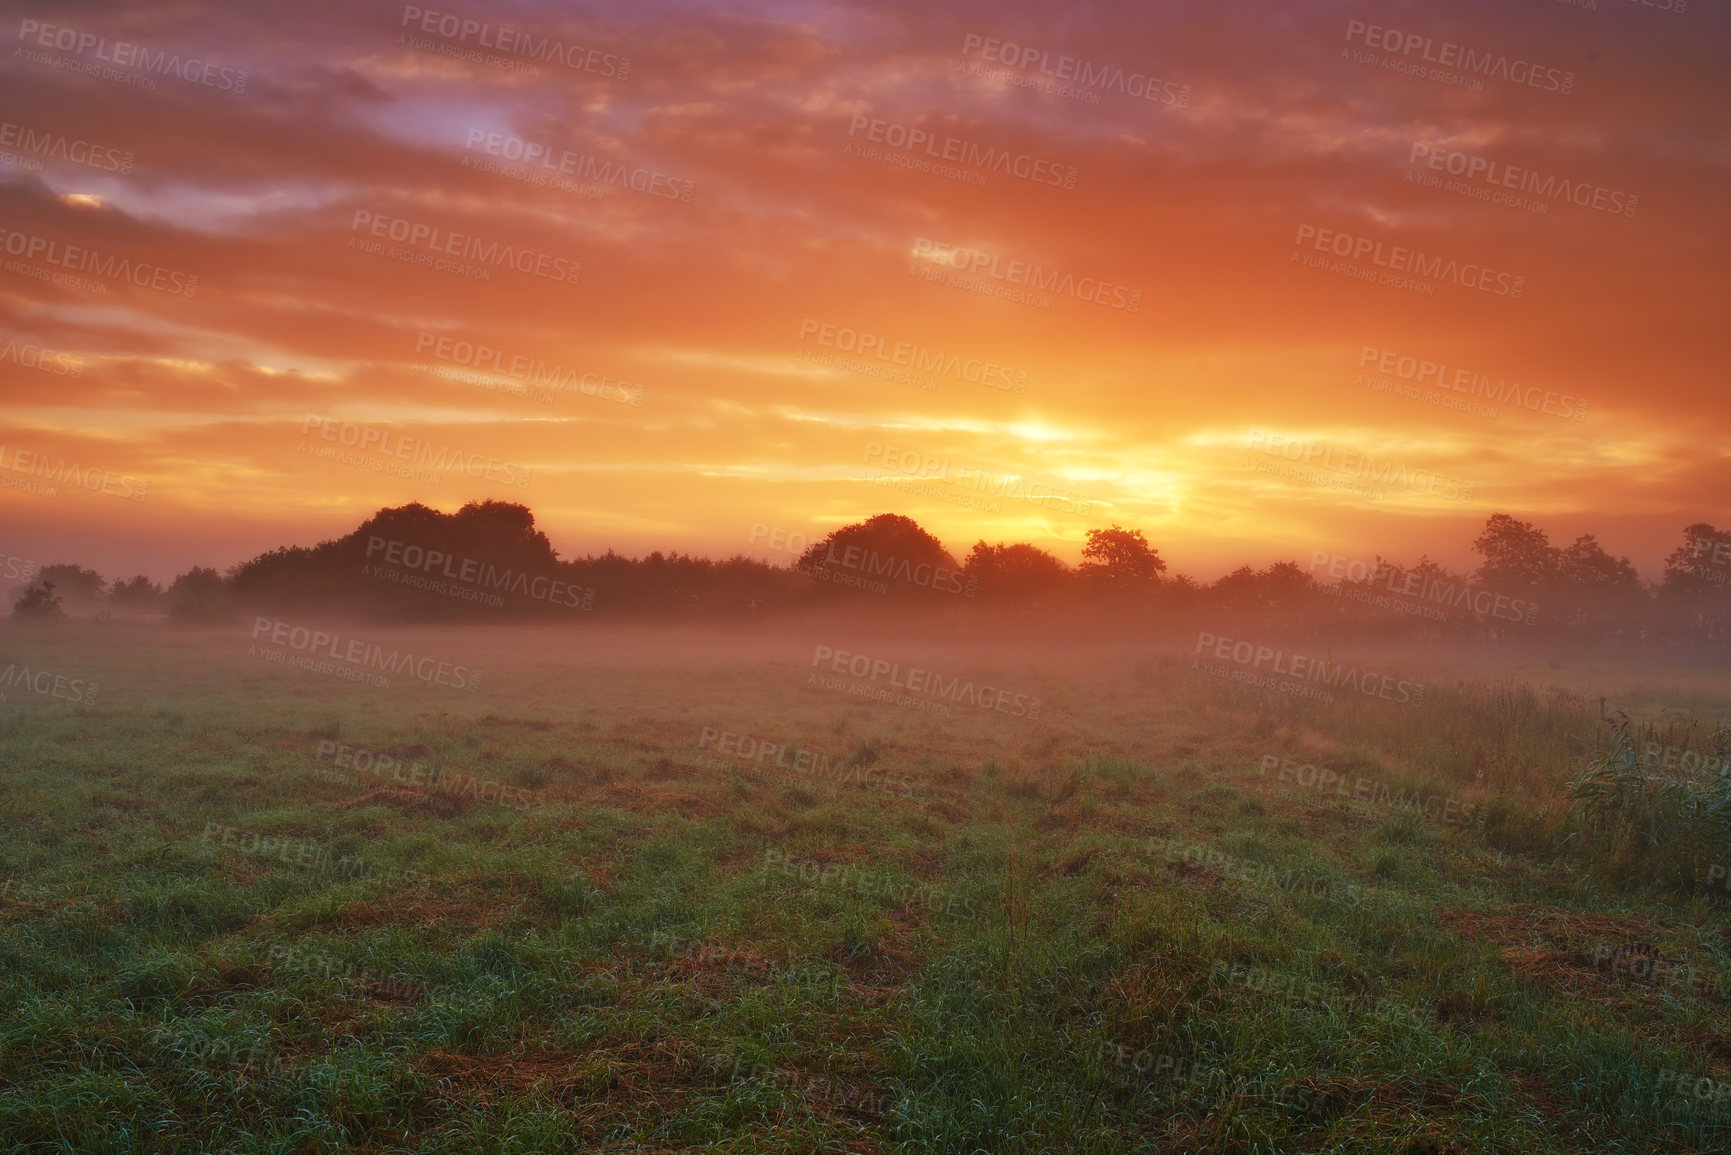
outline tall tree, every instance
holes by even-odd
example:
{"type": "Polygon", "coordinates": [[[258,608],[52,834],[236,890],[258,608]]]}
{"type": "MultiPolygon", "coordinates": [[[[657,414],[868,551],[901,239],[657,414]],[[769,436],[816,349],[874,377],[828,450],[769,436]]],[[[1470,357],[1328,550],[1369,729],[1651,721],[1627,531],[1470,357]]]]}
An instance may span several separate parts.
{"type": "Polygon", "coordinates": [[[1685,528],[1683,542],[1668,556],[1659,590],[1664,630],[1677,640],[1705,640],[1722,642],[1731,636],[1731,530],[1720,530],[1708,523],[1695,523],[1685,528]]]}
{"type": "Polygon", "coordinates": [[[917,595],[928,591],[972,594],[975,586],[969,586],[953,556],[943,546],[940,541],[907,516],[881,513],[863,522],[844,526],[809,547],[800,558],[796,568],[813,576],[846,587],[871,589],[878,584],[899,595],[917,595]]]}
{"type": "Polygon", "coordinates": [[[105,579],[96,571],[68,563],[45,566],[41,569],[39,576],[53,583],[61,596],[76,605],[88,606],[98,603],[104,596],[105,579]]]}
{"type": "Polygon", "coordinates": [[[964,572],[978,579],[980,596],[987,599],[1028,601],[1062,592],[1072,576],[1070,569],[1061,559],[1029,543],[1000,544],[993,546],[981,540],[974,545],[963,565],[964,572]]]}
{"type": "Polygon", "coordinates": [[[231,590],[221,575],[214,568],[195,567],[176,577],[167,592],[170,616],[175,620],[189,623],[222,621],[232,614],[231,590]]]}
{"type": "Polygon", "coordinates": [[[1731,589],[1731,530],[1722,531],[1707,523],[1695,523],[1685,528],[1683,542],[1666,559],[1661,588],[1668,596],[1700,596],[1704,594],[1719,594],[1731,589]]]}
{"type": "Polygon", "coordinates": [[[1556,588],[1562,622],[1575,630],[1603,636],[1625,636],[1638,630],[1638,620],[1645,598],[1638,573],[1628,557],[1616,558],[1607,553],[1592,534],[1585,534],[1561,552],[1558,559],[1556,588]]]}
{"type": "Polygon", "coordinates": [[[12,611],[13,617],[22,620],[46,621],[65,617],[59,596],[55,592],[55,582],[41,577],[27,586],[15,603],[12,611]]]}
{"type": "Polygon", "coordinates": [[[1579,592],[1614,593],[1638,593],[1641,587],[1638,573],[1628,557],[1614,558],[1601,547],[1594,534],[1585,534],[1558,556],[1557,574],[1566,588],[1579,592]]]}
{"type": "Polygon", "coordinates": [[[1483,531],[1471,547],[1485,559],[1474,576],[1481,584],[1505,593],[1535,592],[1545,587],[1556,577],[1560,562],[1559,551],[1550,544],[1544,530],[1499,512],[1489,518],[1483,531]]]}
{"type": "Polygon", "coordinates": [[[1140,530],[1126,530],[1114,524],[1108,529],[1089,529],[1081,554],[1083,559],[1078,571],[1083,577],[1101,588],[1116,592],[1139,592],[1153,587],[1167,567],[1165,562],[1149,544],[1140,530]]]}
{"type": "Polygon", "coordinates": [[[162,597],[163,589],[144,575],[138,575],[128,580],[117,580],[110,591],[109,600],[114,605],[136,609],[147,609],[154,608],[162,597]]]}

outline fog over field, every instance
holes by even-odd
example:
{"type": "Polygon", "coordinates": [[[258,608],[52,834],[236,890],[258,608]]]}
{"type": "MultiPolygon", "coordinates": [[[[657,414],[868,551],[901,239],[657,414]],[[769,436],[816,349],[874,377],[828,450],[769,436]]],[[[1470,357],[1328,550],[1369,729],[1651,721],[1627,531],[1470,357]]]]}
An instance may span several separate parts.
{"type": "Polygon", "coordinates": [[[1706,0],[1080,0],[1076,3],[496,0],[488,4],[22,1],[0,21],[0,559],[0,1152],[34,1155],[526,1155],[698,1151],[922,1155],[1716,1153],[1731,1147],[1731,429],[1726,162],[1731,10],[1706,0]]]}
{"type": "Polygon", "coordinates": [[[1517,634],[1340,615],[1344,594],[1292,581],[1274,602],[1226,598],[1231,586],[1053,589],[1036,608],[924,590],[896,598],[781,569],[747,575],[785,593],[706,613],[683,598],[629,613],[509,603],[445,623],[447,592],[346,601],[338,580],[320,598],[245,590],[245,569],[157,601],[72,614],[15,614],[6,632],[5,803],[16,830],[0,901],[9,971],[7,1126],[43,1145],[70,1120],[92,1139],[125,1125],[59,1102],[74,1091],[121,1103],[200,1149],[337,1149],[369,1134],[402,1149],[630,1149],[629,1143],[795,1149],[946,1146],[960,1136],[987,1149],[1255,1149],[1260,1142],[1404,1150],[1488,1149],[1510,1132],[1565,1150],[1558,1121],[1642,1149],[1711,1150],[1718,1141],[1719,1043],[1728,1011],[1727,759],[1731,746],[1723,656],[1709,641],[1522,626],[1517,634]]]}

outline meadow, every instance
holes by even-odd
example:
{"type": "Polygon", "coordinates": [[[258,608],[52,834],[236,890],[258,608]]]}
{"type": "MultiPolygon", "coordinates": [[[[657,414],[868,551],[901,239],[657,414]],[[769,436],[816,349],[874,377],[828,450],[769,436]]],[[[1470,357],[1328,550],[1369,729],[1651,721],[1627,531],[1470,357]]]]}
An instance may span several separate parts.
{"type": "Polygon", "coordinates": [[[1422,702],[1353,696],[1327,703],[1207,676],[1182,643],[991,641],[811,621],[757,629],[354,628],[468,675],[395,675],[383,686],[271,657],[248,630],[76,621],[0,634],[0,665],[15,670],[0,708],[0,1132],[6,1150],[26,1152],[1126,1152],[1724,1151],[1731,1148],[1731,851],[1584,819],[1567,787],[1621,740],[1658,771],[1725,758],[1731,707],[1723,672],[1440,652],[1396,663],[1422,702]],[[931,688],[973,682],[967,701],[931,688]]]}

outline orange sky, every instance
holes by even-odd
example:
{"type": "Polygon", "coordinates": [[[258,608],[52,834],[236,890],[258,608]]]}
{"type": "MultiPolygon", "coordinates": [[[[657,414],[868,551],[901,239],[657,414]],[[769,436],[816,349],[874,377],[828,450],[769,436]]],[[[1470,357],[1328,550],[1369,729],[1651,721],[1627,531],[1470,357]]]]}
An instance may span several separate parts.
{"type": "Polygon", "coordinates": [[[810,537],[881,511],[912,515],[960,554],[976,539],[1033,541],[1073,561],[1086,530],[1114,523],[1141,528],[1178,570],[1209,578],[1240,563],[1332,553],[1471,563],[1468,543],[1493,511],[1535,520],[1564,542],[1588,530],[1651,576],[1689,522],[1727,520],[1728,19],[1718,7],[1508,0],[1457,5],[1212,3],[1086,6],[876,3],[393,6],[384,4],[27,5],[0,27],[13,49],[0,58],[0,553],[158,576],[342,534],[379,506],[498,498],[528,503],[560,551],[764,551],[764,527],[810,537]],[[825,362],[865,333],[869,374],[825,362]],[[457,363],[473,344],[498,350],[499,373],[457,363]],[[1396,395],[1423,366],[1427,396],[1396,395]]]}

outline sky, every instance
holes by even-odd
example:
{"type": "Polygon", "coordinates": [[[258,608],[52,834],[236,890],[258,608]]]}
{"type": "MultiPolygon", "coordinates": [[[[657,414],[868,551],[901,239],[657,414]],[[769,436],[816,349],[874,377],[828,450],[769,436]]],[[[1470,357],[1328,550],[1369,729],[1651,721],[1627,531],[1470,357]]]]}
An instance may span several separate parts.
{"type": "Polygon", "coordinates": [[[1139,528],[1176,570],[1207,579],[1240,565],[1329,555],[1473,565],[1470,543],[1493,512],[1536,522],[1563,544],[1589,531],[1652,578],[1689,523],[1730,521],[1726,205],[1731,202],[1731,17],[1698,0],[1044,4],[1000,3],[277,4],[186,0],[164,4],[24,3],[0,22],[0,337],[0,554],[157,577],[343,535],[381,506],[526,503],[562,555],[663,550],[786,561],[799,544],[882,511],[910,515],[962,556],[974,541],[1030,541],[1073,563],[1090,528],[1139,528]]]}

